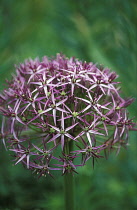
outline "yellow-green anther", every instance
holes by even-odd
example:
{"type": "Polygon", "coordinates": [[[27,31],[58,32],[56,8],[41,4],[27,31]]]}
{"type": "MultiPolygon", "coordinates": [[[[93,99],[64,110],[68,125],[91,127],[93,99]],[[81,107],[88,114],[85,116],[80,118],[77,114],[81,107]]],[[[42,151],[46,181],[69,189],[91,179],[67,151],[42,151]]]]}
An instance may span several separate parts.
{"type": "Polygon", "coordinates": [[[85,127],[84,131],[88,131],[90,129],[87,127],[85,127]]]}
{"type": "Polygon", "coordinates": [[[73,117],[77,118],[76,117],[80,114],[78,112],[74,112],[72,113],[73,117]]]}
{"type": "Polygon", "coordinates": [[[39,115],[40,114],[44,111],[40,109],[41,110],[38,110],[39,115]]]}
{"type": "Polygon", "coordinates": [[[65,91],[62,91],[61,94],[63,96],[65,96],[66,95],[65,91]]]}
{"type": "Polygon", "coordinates": [[[51,94],[51,92],[47,92],[47,96],[50,96],[51,94]]]}
{"type": "Polygon", "coordinates": [[[52,103],[51,108],[55,108],[57,106],[53,104],[52,103]]]}
{"type": "Polygon", "coordinates": [[[26,118],[24,117],[22,117],[22,121],[25,122],[26,120],[26,118]]]}
{"type": "Polygon", "coordinates": [[[90,148],[88,148],[87,152],[91,152],[92,150],[91,146],[90,148]]]}
{"type": "Polygon", "coordinates": [[[51,128],[50,129],[50,133],[54,133],[55,131],[55,129],[51,128]]]}
{"type": "Polygon", "coordinates": [[[118,106],[114,109],[119,110],[121,108],[118,106]]]}
{"type": "Polygon", "coordinates": [[[31,98],[29,98],[29,101],[32,102],[34,100],[31,98]]]}
{"type": "Polygon", "coordinates": [[[60,134],[65,134],[65,132],[66,131],[62,130],[61,129],[60,134]]]}

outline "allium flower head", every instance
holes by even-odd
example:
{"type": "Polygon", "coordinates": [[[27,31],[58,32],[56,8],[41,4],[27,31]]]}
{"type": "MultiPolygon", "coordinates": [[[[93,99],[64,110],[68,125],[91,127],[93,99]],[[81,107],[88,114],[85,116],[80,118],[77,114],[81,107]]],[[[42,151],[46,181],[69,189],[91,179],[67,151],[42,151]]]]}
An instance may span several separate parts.
{"type": "Polygon", "coordinates": [[[123,99],[119,94],[118,82],[116,82],[117,74],[111,71],[107,68],[101,69],[94,64],[80,61],[73,57],[69,59],[58,53],[55,58],[50,59],[45,56],[41,61],[38,59],[32,60],[28,60],[16,67],[16,73],[13,77],[12,81],[7,81],[8,87],[0,96],[0,112],[3,116],[1,131],[1,139],[6,148],[14,153],[15,160],[15,165],[21,163],[40,176],[48,174],[52,176],[51,170],[61,170],[63,174],[66,173],[76,172],[77,167],[85,165],[87,160],[92,159],[97,159],[103,157],[103,150],[106,156],[110,151],[114,149],[118,152],[122,146],[126,147],[128,144],[129,130],[134,130],[135,125],[129,117],[126,109],[133,101],[133,99],[123,99]],[[73,147],[67,147],[70,143],[73,147]]]}

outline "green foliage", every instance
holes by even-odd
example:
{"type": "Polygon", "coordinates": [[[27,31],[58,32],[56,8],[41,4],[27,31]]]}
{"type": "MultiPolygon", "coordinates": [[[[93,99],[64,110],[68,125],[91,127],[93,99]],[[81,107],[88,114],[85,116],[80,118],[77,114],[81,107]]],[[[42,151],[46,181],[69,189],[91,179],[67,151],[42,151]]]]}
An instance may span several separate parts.
{"type": "MultiPolygon", "coordinates": [[[[115,71],[119,74],[124,97],[132,96],[137,98],[137,91],[136,80],[137,76],[136,65],[136,56],[137,50],[136,41],[136,23],[137,5],[135,1],[125,0],[126,1],[112,0],[97,1],[93,0],[82,0],[76,1],[68,0],[64,1],[60,0],[53,0],[49,1],[39,0],[20,1],[16,0],[2,0],[0,10],[0,29],[1,27],[0,44],[1,48],[0,55],[0,90],[4,89],[4,82],[6,78],[10,78],[10,74],[14,71],[14,64],[20,62],[29,57],[34,58],[38,56],[41,58],[44,55],[52,56],[59,52],[65,53],[68,57],[74,56],[84,60],[91,61],[108,67],[115,71]]],[[[137,201],[136,197],[137,191],[136,183],[137,179],[136,174],[137,170],[136,157],[136,152],[137,146],[135,132],[130,137],[130,144],[128,150],[122,150],[117,157],[113,153],[108,160],[103,159],[95,164],[94,171],[89,160],[89,166],[79,169],[79,175],[75,175],[76,187],[76,199],[77,209],[94,210],[104,209],[109,210],[121,209],[128,210],[137,208],[137,201]]],[[[63,177],[59,176],[55,181],[48,177],[40,180],[35,179],[29,172],[19,165],[13,167],[8,155],[4,150],[3,146],[1,146],[0,159],[0,209],[19,210],[28,209],[37,210],[44,209],[49,210],[54,209],[56,210],[64,208],[63,193],[63,177]]],[[[137,99],[129,110],[132,116],[137,116],[137,99]]]]}

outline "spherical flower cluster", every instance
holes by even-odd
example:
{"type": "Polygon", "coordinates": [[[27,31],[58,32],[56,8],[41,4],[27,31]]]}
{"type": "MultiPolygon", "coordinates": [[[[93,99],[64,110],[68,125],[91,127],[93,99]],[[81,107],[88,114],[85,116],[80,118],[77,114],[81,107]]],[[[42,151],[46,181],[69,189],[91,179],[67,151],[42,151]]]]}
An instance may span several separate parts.
{"type": "Polygon", "coordinates": [[[8,87],[0,96],[0,112],[3,116],[1,131],[1,138],[6,148],[14,153],[14,157],[15,165],[21,163],[40,176],[48,174],[52,176],[51,170],[61,170],[63,174],[67,173],[76,172],[77,167],[85,165],[87,160],[91,159],[93,160],[103,157],[102,151],[104,151],[106,156],[115,148],[118,153],[122,145],[125,147],[128,143],[129,130],[134,129],[134,123],[128,117],[126,107],[132,103],[134,99],[124,99],[120,97],[118,83],[114,80],[119,76],[114,72],[112,72],[107,68],[98,67],[92,63],[83,62],[73,57],[69,59],[58,53],[55,58],[50,59],[45,56],[41,61],[38,59],[32,60],[28,60],[16,67],[16,75],[14,75],[12,81],[7,81],[8,87]]]}

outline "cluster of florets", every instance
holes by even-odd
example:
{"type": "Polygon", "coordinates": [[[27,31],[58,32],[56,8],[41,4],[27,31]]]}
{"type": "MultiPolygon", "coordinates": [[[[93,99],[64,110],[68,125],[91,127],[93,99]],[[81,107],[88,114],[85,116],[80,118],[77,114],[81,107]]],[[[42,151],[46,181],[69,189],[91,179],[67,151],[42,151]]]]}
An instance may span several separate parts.
{"type": "Polygon", "coordinates": [[[51,174],[51,170],[62,170],[62,174],[76,172],[77,167],[85,165],[87,160],[91,159],[94,160],[103,157],[102,150],[107,156],[110,150],[116,149],[118,153],[122,145],[125,147],[128,143],[128,136],[129,130],[134,129],[134,123],[128,117],[126,107],[132,103],[133,99],[129,99],[125,100],[120,97],[119,93],[118,82],[115,81],[118,75],[107,68],[98,67],[92,63],[83,62],[73,58],[66,58],[64,55],[59,54],[54,58],[50,59],[44,56],[41,62],[39,59],[32,60],[28,60],[23,64],[16,66],[16,75],[14,75],[12,81],[7,81],[8,87],[0,96],[0,111],[3,116],[3,120],[1,130],[1,136],[3,143],[8,150],[14,152],[15,164],[21,163],[31,170],[41,175],[51,174]]]}

